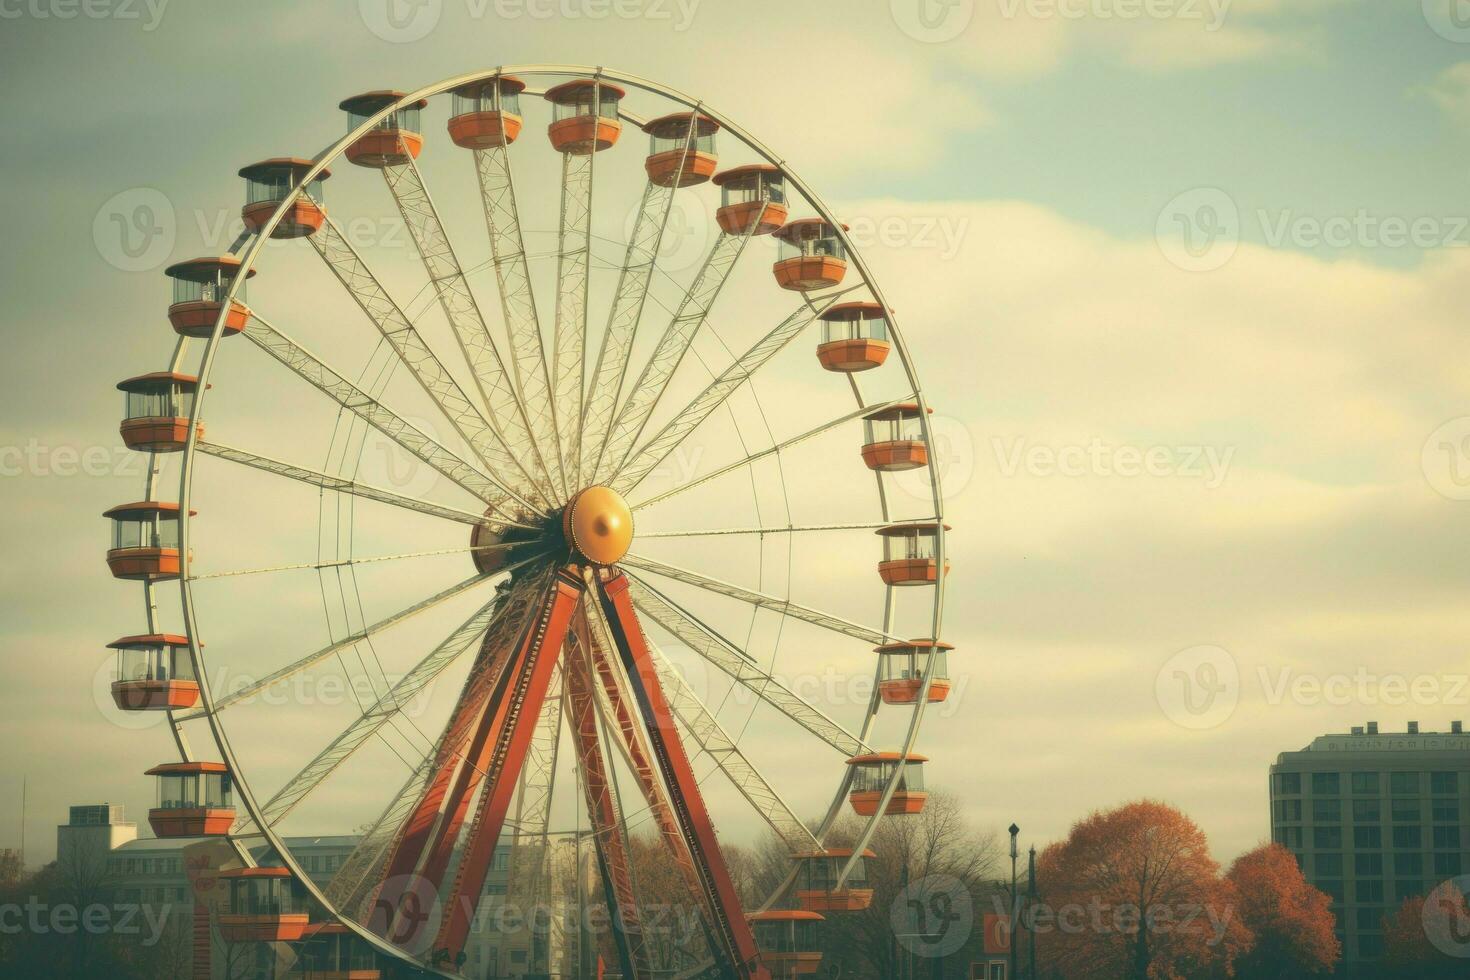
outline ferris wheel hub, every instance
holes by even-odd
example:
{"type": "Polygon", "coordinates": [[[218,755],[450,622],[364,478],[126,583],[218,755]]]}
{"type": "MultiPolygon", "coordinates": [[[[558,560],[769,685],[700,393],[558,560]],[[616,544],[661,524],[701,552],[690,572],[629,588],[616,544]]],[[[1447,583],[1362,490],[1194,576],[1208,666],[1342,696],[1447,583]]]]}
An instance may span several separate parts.
{"type": "Polygon", "coordinates": [[[578,555],[596,565],[610,565],[621,559],[628,551],[633,539],[633,522],[631,510],[621,494],[605,486],[591,486],[575,494],[564,510],[563,528],[567,541],[578,555]]]}

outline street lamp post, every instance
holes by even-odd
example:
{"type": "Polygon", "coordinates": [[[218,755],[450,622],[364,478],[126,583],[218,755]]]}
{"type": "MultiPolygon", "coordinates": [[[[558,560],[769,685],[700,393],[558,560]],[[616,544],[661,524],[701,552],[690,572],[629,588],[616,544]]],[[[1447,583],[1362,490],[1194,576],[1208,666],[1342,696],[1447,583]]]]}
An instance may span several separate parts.
{"type": "Polygon", "coordinates": [[[1029,962],[1028,975],[1029,980],[1036,980],[1037,976],[1036,955],[1036,935],[1035,922],[1037,897],[1036,886],[1036,850],[1034,844],[1029,848],[1028,865],[1028,907],[1030,919],[1027,924],[1028,946],[1028,958],[1029,962]]]}
{"type": "Polygon", "coordinates": [[[1008,829],[1010,838],[1011,880],[1010,895],[1011,899],[1010,920],[1009,964],[1008,977],[1012,980],[1016,980],[1018,968],[1018,942],[1017,927],[1018,923],[1017,910],[1018,906],[1017,883],[1017,862],[1018,854],[1017,839],[1020,829],[1014,822],[1008,829]]]}

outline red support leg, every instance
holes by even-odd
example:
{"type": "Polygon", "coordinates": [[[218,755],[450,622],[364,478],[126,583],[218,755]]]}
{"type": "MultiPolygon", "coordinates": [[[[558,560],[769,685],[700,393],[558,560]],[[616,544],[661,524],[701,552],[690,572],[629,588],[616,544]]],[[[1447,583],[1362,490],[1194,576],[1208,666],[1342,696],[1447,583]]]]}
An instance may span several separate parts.
{"type": "Polygon", "coordinates": [[[510,682],[500,687],[486,712],[493,715],[493,726],[485,742],[492,747],[486,761],[484,790],[480,795],[453,884],[445,898],[444,917],[434,946],[436,960],[454,966],[464,945],[520,773],[571,618],[583,587],[574,569],[559,570],[532,632],[521,646],[522,655],[507,673],[510,682]]]}
{"type": "Polygon", "coordinates": [[[676,818],[700,876],[706,901],[715,914],[715,957],[723,973],[736,980],[769,980],[769,973],[761,963],[759,952],[725,864],[712,823],[656,673],[628,591],[627,578],[617,573],[601,587],[599,597],[645,724],[660,769],[673,801],[676,818]]]}
{"type": "Polygon", "coordinates": [[[585,613],[575,618],[572,628],[578,643],[568,645],[563,660],[569,698],[570,719],[603,886],[609,902],[609,915],[623,975],[631,980],[643,980],[651,975],[623,832],[600,738],[594,688],[588,663],[589,631],[585,613]]]}

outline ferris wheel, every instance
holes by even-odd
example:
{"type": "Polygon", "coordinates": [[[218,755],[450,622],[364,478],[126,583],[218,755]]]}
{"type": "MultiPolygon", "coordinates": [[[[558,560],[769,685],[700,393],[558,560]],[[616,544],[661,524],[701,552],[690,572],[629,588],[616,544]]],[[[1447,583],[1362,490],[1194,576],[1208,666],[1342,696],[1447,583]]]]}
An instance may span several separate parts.
{"type": "Polygon", "coordinates": [[[116,707],[165,713],[179,757],[152,768],[159,794],[149,821],[158,837],[224,839],[238,856],[220,934],[233,943],[315,944],[312,955],[346,957],[346,941],[450,975],[459,968],[499,845],[510,844],[508,899],[535,903],[561,798],[586,828],[624,977],[650,976],[629,834],[655,833],[700,913],[705,953],[690,971],[736,978],[814,973],[822,920],[869,905],[863,863],[879,821],[921,811],[925,800],[917,742],[926,708],[950,693],[942,629],[946,530],[927,402],[894,315],[843,224],[774,152],[706,104],[654,82],[604,69],[540,65],[471,72],[410,92],[374,91],[343,100],[348,133],[313,158],[275,157],[245,167],[244,230],[228,252],[172,264],[174,353],[166,368],[126,379],[125,444],[152,457],[141,500],[112,508],[111,573],[143,584],[145,627],[117,641],[116,707]],[[789,874],[759,908],[742,908],[716,832],[764,822],[791,853],[789,874]],[[288,842],[293,817],[308,810],[360,835],[347,859],[318,883],[288,842]],[[272,693],[326,670],[345,676],[355,694],[325,738],[300,746],[333,712],[272,693]],[[856,698],[823,698],[798,681],[828,671],[872,678],[856,698]],[[407,235],[392,248],[354,235],[357,218],[381,229],[385,215],[407,235]],[[436,681],[452,691],[440,717],[414,713],[436,681]],[[832,830],[849,808],[862,819],[855,839],[833,846],[832,830]],[[373,479],[372,453],[405,467],[411,479],[373,479]],[[403,640],[404,624],[447,617],[451,627],[403,640]],[[430,106],[447,108],[447,138],[428,139],[430,106]],[[647,154],[628,150],[633,127],[647,135],[647,154]],[[525,128],[538,114],[547,120],[546,142],[525,128]],[[302,529],[313,531],[306,560],[294,552],[302,529]],[[308,639],[325,619],[327,643],[308,639]]]}

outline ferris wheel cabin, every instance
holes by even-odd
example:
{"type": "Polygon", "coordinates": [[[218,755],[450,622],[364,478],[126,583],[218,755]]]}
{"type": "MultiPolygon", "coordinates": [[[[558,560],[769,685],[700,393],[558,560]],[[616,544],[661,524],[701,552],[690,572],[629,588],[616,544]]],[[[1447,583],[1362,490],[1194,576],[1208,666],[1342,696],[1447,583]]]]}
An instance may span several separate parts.
{"type": "MultiPolygon", "coordinates": [[[[313,161],[300,158],[272,158],[241,168],[237,174],[246,180],[246,202],[242,208],[242,219],[247,229],[257,232],[265,225],[280,205],[314,165],[313,161]]],[[[325,168],[306,185],[271,233],[273,239],[289,239],[309,236],[318,231],[325,220],[324,201],[322,184],[331,174],[325,168]]]]}
{"type": "MultiPolygon", "coordinates": [[[[189,420],[199,380],[194,376],[172,372],[157,372],[123,380],[116,387],[125,394],[125,416],[120,426],[120,433],[125,445],[131,450],[151,452],[181,452],[187,441],[189,420]]],[[[197,426],[198,437],[202,439],[204,427],[202,422],[197,426]]]]}
{"type": "Polygon", "coordinates": [[[776,166],[768,164],[752,164],[725,170],[714,175],[713,183],[721,188],[722,202],[716,213],[717,222],[723,231],[728,235],[769,234],[776,232],[785,223],[788,213],[785,201],[784,175],[776,166]]]}
{"type": "Polygon", "coordinates": [[[293,892],[291,872],[283,867],[245,867],[219,872],[219,879],[228,889],[228,912],[221,912],[218,919],[220,933],[225,942],[287,942],[301,939],[307,927],[309,916],[293,892]]]}
{"type": "Polygon", "coordinates": [[[174,838],[226,836],[236,817],[231,777],[226,765],[218,762],[179,762],[159,765],[144,773],[157,778],[157,806],[149,811],[149,823],[158,838],[174,838]]]}
{"type": "Polygon", "coordinates": [[[878,687],[882,702],[892,705],[908,705],[916,702],[927,670],[932,660],[933,672],[926,700],[930,703],[945,702],[951,689],[947,666],[948,652],[954,649],[953,644],[927,639],[892,642],[874,649],[880,658],[878,687]]]}
{"type": "Polygon", "coordinates": [[[897,770],[902,770],[897,786],[884,812],[888,816],[914,814],[922,811],[928,796],[923,787],[922,765],[928,761],[927,757],[915,754],[905,756],[896,753],[877,753],[853,757],[846,763],[855,769],[848,799],[854,811],[861,816],[875,816],[888,782],[897,770]]]}
{"type": "Polygon", "coordinates": [[[887,314],[879,304],[862,302],[851,302],[832,305],[819,316],[822,323],[822,340],[817,349],[818,359],[824,369],[836,372],[856,373],[881,366],[886,360],[891,348],[889,337],[887,314]]]}
{"type": "MultiPolygon", "coordinates": [[[[910,586],[933,585],[937,580],[937,548],[939,525],[934,522],[910,522],[891,525],[878,529],[876,533],[883,538],[884,556],[878,567],[880,576],[886,584],[894,586],[910,586]]],[[[946,562],[946,575],[951,566],[946,562]]],[[[943,530],[951,530],[946,524],[943,530]]]]}
{"type": "Polygon", "coordinates": [[[150,581],[177,578],[180,572],[179,504],[170,502],[144,501],[113,507],[102,515],[112,521],[111,546],[107,553],[107,563],[114,576],[120,579],[150,581]]]}
{"type": "Polygon", "coordinates": [[[458,147],[476,150],[512,144],[521,131],[523,121],[519,101],[520,94],[526,87],[524,81],[514,76],[504,75],[459,87],[452,91],[452,115],[448,122],[449,136],[458,147]]]}
{"type": "MultiPolygon", "coordinates": [[[[224,298],[239,273],[241,259],[231,255],[213,257],[201,257],[174,264],[165,269],[165,275],[174,280],[173,301],[168,311],[169,320],[178,334],[197,339],[210,338],[223,305],[224,298]]],[[[251,312],[242,302],[246,289],[242,282],[225,320],[222,335],[229,336],[243,331],[251,312]]],[[[247,279],[255,275],[253,268],[247,275],[247,279]]]]}
{"type": "Polygon", "coordinates": [[[763,963],[773,980],[782,980],[814,974],[819,970],[822,958],[817,930],[824,917],[817,912],[801,910],[769,910],[747,916],[763,963]]]}
{"type": "Polygon", "coordinates": [[[173,634],[148,634],[120,638],[107,646],[117,651],[116,679],[111,686],[112,697],[118,708],[127,711],[183,709],[193,707],[199,699],[199,690],[187,637],[173,634]]]}
{"type": "Polygon", "coordinates": [[[646,123],[642,128],[650,136],[650,150],[644,164],[650,182],[663,187],[685,187],[703,183],[714,175],[717,164],[715,135],[719,128],[718,122],[702,114],[685,112],[663,116],[646,123]]]}
{"type": "Polygon", "coordinates": [[[869,469],[880,472],[896,472],[916,469],[927,465],[929,460],[928,446],[923,437],[921,412],[917,403],[903,403],[878,410],[864,417],[865,442],[861,451],[864,462],[869,469]]]}
{"type": "Polygon", "coordinates": [[[778,261],[773,266],[773,274],[782,288],[804,292],[839,285],[844,278],[847,266],[845,248],[834,226],[820,218],[804,218],[789,222],[773,234],[781,243],[778,261]]]}
{"type": "MultiPolygon", "coordinates": [[[[419,156],[422,148],[421,112],[428,100],[420,99],[386,115],[369,131],[347,147],[345,154],[349,161],[360,166],[380,169],[404,164],[419,156]]],[[[354,131],[374,115],[404,98],[405,93],[391,90],[378,90],[350,97],[339,103],[339,108],[348,114],[348,132],[354,131]]]]}
{"type": "Polygon", "coordinates": [[[626,91],[616,85],[591,79],[575,79],[547,89],[543,97],[553,105],[553,121],[548,129],[548,135],[555,151],[577,155],[585,155],[609,148],[616,143],[620,135],[619,104],[626,91]]]}
{"type": "Polygon", "coordinates": [[[865,850],[843,887],[837,887],[841,869],[853,855],[853,849],[832,848],[792,855],[798,865],[795,895],[801,909],[810,912],[845,911],[863,911],[871,905],[875,892],[868,884],[866,862],[877,857],[871,850],[865,850]]]}
{"type": "Polygon", "coordinates": [[[308,924],[298,951],[303,980],[381,980],[373,952],[340,922],[308,924]]]}

